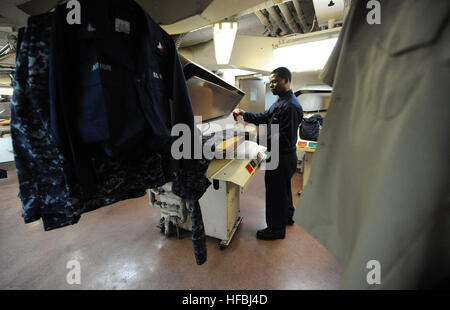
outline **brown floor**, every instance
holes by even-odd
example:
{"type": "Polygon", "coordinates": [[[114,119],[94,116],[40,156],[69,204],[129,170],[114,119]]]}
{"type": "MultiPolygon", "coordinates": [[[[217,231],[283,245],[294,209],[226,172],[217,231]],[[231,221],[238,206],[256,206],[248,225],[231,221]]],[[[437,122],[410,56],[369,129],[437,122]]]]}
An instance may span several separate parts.
{"type": "MultiPolygon", "coordinates": [[[[256,230],[264,227],[264,183],[263,172],[259,172],[241,197],[241,214],[244,219],[229,247],[222,251],[217,248],[217,240],[208,237],[208,261],[202,266],[196,266],[189,234],[180,240],[174,237],[168,239],[158,230],[159,210],[149,206],[147,197],[125,201],[83,215],[78,224],[48,232],[44,232],[41,221],[25,225],[21,217],[21,204],[17,197],[18,191],[17,177],[13,166],[2,164],[0,168],[7,168],[9,178],[0,181],[0,289],[237,289],[337,289],[342,273],[341,268],[328,251],[297,225],[287,228],[286,240],[260,241],[255,238],[256,230]],[[67,285],[66,277],[69,270],[65,266],[70,259],[78,259],[81,264],[81,285],[67,285]]],[[[297,173],[292,181],[295,204],[301,181],[301,175],[297,173]]]]}

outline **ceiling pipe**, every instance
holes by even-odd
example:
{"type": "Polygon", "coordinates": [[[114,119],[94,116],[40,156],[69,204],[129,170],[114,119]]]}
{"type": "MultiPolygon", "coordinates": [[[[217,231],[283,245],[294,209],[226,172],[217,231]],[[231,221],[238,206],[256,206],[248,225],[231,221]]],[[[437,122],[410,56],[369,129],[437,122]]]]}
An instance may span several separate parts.
{"type": "Polygon", "coordinates": [[[11,47],[10,43],[8,42],[7,44],[0,48],[0,55],[6,53],[11,47]]]}
{"type": "Polygon", "coordinates": [[[289,2],[293,0],[269,0],[260,4],[248,9],[241,12],[236,16],[238,17],[254,13],[254,12],[266,9],[275,5],[278,5],[284,2],[289,2]]]}
{"type": "Polygon", "coordinates": [[[279,5],[280,10],[289,27],[293,33],[297,33],[300,32],[299,28],[294,18],[293,18],[288,6],[287,3],[283,3],[279,5]]]}
{"type": "Polygon", "coordinates": [[[291,2],[293,2],[299,21],[301,25],[301,27],[304,33],[308,31],[308,26],[302,10],[300,5],[300,1],[298,0],[294,0],[291,2]]]}
{"type": "Polygon", "coordinates": [[[282,36],[290,31],[288,29],[282,20],[280,16],[273,6],[272,7],[268,7],[267,9],[270,15],[271,16],[282,31],[282,36]]]}
{"type": "Polygon", "coordinates": [[[269,33],[273,33],[274,28],[272,24],[265,14],[260,10],[258,10],[254,12],[258,18],[263,25],[271,32],[269,33]]]}
{"type": "Polygon", "coordinates": [[[328,29],[331,29],[335,27],[335,21],[336,23],[335,19],[332,19],[328,20],[328,29]]]}
{"type": "Polygon", "coordinates": [[[276,10],[274,10],[274,6],[278,5],[292,1],[293,0],[268,0],[264,2],[251,8],[241,12],[236,17],[244,16],[250,14],[255,13],[260,20],[262,24],[264,24],[269,30],[273,35],[275,31],[275,24],[282,30],[282,34],[285,34],[289,32],[288,28],[287,28],[276,10]],[[264,10],[268,11],[270,16],[274,19],[275,23],[276,24],[271,23],[270,19],[264,14],[264,10]],[[260,11],[262,13],[256,13],[260,11]],[[270,27],[266,26],[270,24],[270,27]]]}
{"type": "Polygon", "coordinates": [[[1,55],[0,58],[0,62],[6,61],[7,60],[15,56],[15,52],[11,52],[4,55],[1,55]]]}

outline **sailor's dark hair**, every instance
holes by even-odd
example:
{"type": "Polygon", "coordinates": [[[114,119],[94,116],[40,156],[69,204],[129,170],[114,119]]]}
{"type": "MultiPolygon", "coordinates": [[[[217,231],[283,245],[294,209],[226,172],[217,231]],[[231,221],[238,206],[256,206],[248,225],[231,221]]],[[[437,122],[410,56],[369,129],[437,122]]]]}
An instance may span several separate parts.
{"type": "Polygon", "coordinates": [[[292,79],[292,75],[290,71],[290,70],[285,67],[279,67],[272,71],[271,74],[276,74],[280,77],[284,79],[287,79],[290,83],[292,79]]]}

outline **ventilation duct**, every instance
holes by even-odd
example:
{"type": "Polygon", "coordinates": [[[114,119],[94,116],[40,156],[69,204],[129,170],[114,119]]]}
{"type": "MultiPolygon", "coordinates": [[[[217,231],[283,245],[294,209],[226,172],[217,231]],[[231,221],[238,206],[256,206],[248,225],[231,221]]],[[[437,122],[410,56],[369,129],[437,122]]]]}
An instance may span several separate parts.
{"type": "Polygon", "coordinates": [[[302,30],[304,33],[308,31],[308,26],[302,9],[300,5],[300,1],[298,0],[294,0],[292,1],[293,3],[298,17],[302,30]]]}
{"type": "Polygon", "coordinates": [[[289,31],[280,16],[276,10],[274,6],[270,7],[268,7],[267,10],[272,18],[273,18],[275,22],[279,27],[282,31],[282,33],[283,35],[288,33],[289,31]]]}
{"type": "Polygon", "coordinates": [[[319,26],[327,25],[334,27],[334,23],[337,21],[342,21],[344,16],[344,0],[331,0],[327,1],[321,0],[313,0],[313,3],[316,14],[317,22],[319,26]]]}
{"type": "Polygon", "coordinates": [[[287,3],[283,3],[279,5],[279,8],[283,16],[292,32],[295,33],[299,32],[299,29],[297,24],[294,18],[293,18],[287,3]]]}

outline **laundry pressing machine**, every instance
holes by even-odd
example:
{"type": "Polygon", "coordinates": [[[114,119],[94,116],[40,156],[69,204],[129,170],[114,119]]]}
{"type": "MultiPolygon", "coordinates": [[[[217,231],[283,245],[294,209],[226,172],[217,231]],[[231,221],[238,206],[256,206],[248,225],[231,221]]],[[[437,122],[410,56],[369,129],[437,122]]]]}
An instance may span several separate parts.
{"type": "MultiPolygon", "coordinates": [[[[212,183],[199,201],[201,209],[206,235],[219,240],[218,246],[222,249],[228,246],[242,220],[240,213],[240,194],[247,186],[259,168],[266,155],[266,147],[257,145],[254,133],[233,123],[234,128],[228,128],[222,133],[224,138],[216,143],[216,153],[221,152],[228,155],[223,159],[213,159],[210,163],[206,176],[212,183]]],[[[188,87],[195,116],[201,116],[202,124],[197,125],[201,131],[205,123],[214,128],[217,123],[223,125],[223,119],[229,117],[234,109],[245,95],[242,91],[206,69],[181,57],[184,72],[188,87]]],[[[163,186],[149,191],[150,206],[161,208],[159,229],[168,236],[176,232],[179,238],[181,230],[191,230],[191,222],[186,201],[173,193],[171,189],[171,182],[163,186]]],[[[215,130],[209,130],[208,134],[212,134],[215,130]]]]}

